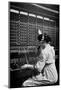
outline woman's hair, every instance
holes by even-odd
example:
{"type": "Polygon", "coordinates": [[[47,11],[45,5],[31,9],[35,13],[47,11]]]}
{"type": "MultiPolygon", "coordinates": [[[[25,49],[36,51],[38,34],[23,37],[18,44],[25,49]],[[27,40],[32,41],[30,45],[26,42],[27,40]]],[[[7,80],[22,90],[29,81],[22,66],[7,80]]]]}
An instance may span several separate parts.
{"type": "Polygon", "coordinates": [[[50,36],[45,33],[44,36],[44,40],[43,41],[47,43],[51,42],[51,40],[50,36]]]}
{"type": "Polygon", "coordinates": [[[42,40],[42,36],[43,36],[41,33],[40,36],[39,34],[37,38],[39,42],[40,41],[42,40]]]}
{"type": "Polygon", "coordinates": [[[38,36],[38,40],[41,41],[42,41],[43,35],[44,37],[43,41],[47,43],[51,42],[51,40],[50,36],[45,33],[44,32],[44,36],[43,34],[39,35],[38,36]]]}

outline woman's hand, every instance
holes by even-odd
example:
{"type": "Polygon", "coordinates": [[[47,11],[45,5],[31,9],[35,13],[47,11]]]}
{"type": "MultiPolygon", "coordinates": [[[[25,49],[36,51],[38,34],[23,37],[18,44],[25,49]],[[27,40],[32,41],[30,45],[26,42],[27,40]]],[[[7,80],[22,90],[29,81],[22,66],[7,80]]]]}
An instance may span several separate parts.
{"type": "Polygon", "coordinates": [[[21,69],[28,68],[34,68],[34,65],[28,64],[23,64],[25,65],[21,66],[21,69]]]}

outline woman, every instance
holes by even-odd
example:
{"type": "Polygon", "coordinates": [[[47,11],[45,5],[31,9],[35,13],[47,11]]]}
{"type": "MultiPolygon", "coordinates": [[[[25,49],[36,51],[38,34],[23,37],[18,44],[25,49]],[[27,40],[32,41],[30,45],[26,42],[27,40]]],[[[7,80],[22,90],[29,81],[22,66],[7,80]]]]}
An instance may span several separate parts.
{"type": "Polygon", "coordinates": [[[37,69],[40,73],[39,75],[34,76],[31,78],[30,78],[23,83],[23,86],[37,86],[41,85],[52,84],[57,82],[58,78],[57,72],[55,64],[55,55],[54,46],[53,48],[50,44],[51,40],[49,36],[45,34],[42,36],[42,40],[41,40],[40,36],[38,36],[38,40],[41,41],[42,41],[42,48],[41,46],[40,50],[40,54],[37,58],[38,60],[35,66],[32,66],[32,67],[37,69]]]}

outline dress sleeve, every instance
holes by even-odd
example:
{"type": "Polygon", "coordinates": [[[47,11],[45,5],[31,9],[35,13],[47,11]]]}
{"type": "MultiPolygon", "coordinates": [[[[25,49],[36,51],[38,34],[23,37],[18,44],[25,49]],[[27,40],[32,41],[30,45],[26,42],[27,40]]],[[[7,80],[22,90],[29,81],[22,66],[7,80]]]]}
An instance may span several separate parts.
{"type": "Polygon", "coordinates": [[[37,70],[41,72],[45,64],[45,62],[38,61],[35,66],[36,69],[39,69],[37,70]]]}
{"type": "Polygon", "coordinates": [[[51,47],[51,49],[49,51],[48,56],[48,60],[46,60],[46,63],[54,63],[55,61],[55,51],[53,47],[51,47]]]}
{"type": "Polygon", "coordinates": [[[38,60],[35,66],[35,68],[39,69],[37,70],[41,72],[45,65],[45,62],[46,58],[45,53],[41,53],[38,58],[38,60]]]}

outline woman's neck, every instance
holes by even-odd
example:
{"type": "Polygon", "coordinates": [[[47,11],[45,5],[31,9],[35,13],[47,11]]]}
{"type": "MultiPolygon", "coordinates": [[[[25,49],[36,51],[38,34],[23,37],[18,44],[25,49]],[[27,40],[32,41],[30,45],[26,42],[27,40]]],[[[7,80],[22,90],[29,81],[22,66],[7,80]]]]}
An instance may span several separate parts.
{"type": "Polygon", "coordinates": [[[45,49],[48,45],[49,47],[49,43],[45,43],[44,45],[45,49]]]}

